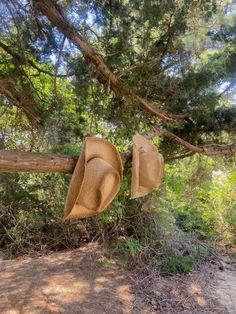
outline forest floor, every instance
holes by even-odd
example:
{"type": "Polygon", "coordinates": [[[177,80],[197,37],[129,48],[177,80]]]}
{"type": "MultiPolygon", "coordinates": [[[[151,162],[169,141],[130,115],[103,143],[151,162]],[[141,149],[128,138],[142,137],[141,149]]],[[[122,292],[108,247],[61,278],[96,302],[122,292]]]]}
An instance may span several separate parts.
{"type": "Polygon", "coordinates": [[[171,276],[148,275],[144,276],[137,272],[122,269],[118,261],[113,261],[104,257],[104,253],[97,244],[89,244],[82,248],[38,257],[22,257],[12,260],[0,260],[0,314],[54,313],[109,314],[128,313],[139,314],[164,313],[232,313],[236,314],[236,271],[227,267],[221,272],[216,265],[203,264],[196,270],[187,275],[171,276]]]}

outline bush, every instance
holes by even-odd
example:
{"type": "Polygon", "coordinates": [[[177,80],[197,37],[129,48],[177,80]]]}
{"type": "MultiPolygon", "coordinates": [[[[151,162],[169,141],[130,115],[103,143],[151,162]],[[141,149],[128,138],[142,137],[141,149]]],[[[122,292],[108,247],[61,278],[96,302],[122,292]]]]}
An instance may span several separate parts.
{"type": "Polygon", "coordinates": [[[170,257],[165,261],[161,264],[160,270],[161,274],[169,274],[186,273],[190,272],[195,262],[193,258],[190,256],[174,256],[170,257]]]}
{"type": "Polygon", "coordinates": [[[236,226],[235,197],[235,172],[227,172],[227,168],[207,158],[194,157],[171,164],[166,164],[165,178],[161,187],[151,194],[137,200],[130,200],[130,189],[131,171],[127,168],[119,193],[110,206],[102,214],[88,219],[63,222],[61,218],[63,214],[64,201],[70,179],[70,175],[58,174],[7,174],[1,175],[0,186],[1,197],[0,222],[0,248],[11,256],[35,252],[43,253],[52,250],[58,250],[77,247],[86,241],[97,240],[105,246],[111,248],[113,252],[121,254],[124,265],[136,265],[142,267],[149,265],[161,270],[166,269],[170,272],[182,271],[184,272],[209,256],[209,249],[199,244],[202,240],[214,243],[219,240],[229,247],[235,243],[236,226]]]}

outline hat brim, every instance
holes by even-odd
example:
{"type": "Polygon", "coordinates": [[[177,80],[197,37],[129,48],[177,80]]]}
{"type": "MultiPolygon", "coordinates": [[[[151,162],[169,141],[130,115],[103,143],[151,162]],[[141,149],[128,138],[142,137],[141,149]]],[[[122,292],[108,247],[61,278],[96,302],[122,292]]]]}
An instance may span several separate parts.
{"type": "Polygon", "coordinates": [[[101,138],[91,137],[86,137],[84,148],[80,156],[73,173],[69,187],[65,203],[64,215],[63,220],[67,219],[84,218],[93,216],[99,213],[105,209],[112,201],[119,190],[122,177],[123,167],[121,159],[119,154],[115,148],[110,142],[106,140],[101,138]],[[110,194],[109,198],[104,202],[103,206],[96,210],[92,210],[80,204],[80,194],[82,190],[84,184],[86,173],[87,164],[89,160],[94,158],[99,158],[103,160],[109,164],[113,168],[115,173],[117,173],[117,178],[116,183],[110,194]]]}

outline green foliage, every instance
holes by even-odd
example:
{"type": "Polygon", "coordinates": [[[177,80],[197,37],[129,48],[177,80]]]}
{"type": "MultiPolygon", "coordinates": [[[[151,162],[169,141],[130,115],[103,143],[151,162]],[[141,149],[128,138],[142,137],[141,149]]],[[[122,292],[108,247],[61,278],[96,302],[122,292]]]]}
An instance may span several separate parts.
{"type": "MultiPolygon", "coordinates": [[[[235,199],[233,191],[235,184],[232,179],[228,181],[228,171],[230,175],[230,165],[228,169],[225,164],[221,165],[211,159],[202,157],[196,157],[181,162],[166,166],[166,185],[165,201],[171,202],[171,211],[175,219],[177,225],[182,229],[187,232],[195,233],[200,239],[214,239],[222,230],[226,220],[222,221],[222,214],[225,218],[229,211],[233,222],[234,218],[235,199]],[[181,168],[185,169],[184,173],[181,168]],[[226,197],[223,196],[226,192],[226,197]]],[[[229,228],[234,232],[231,228],[231,223],[226,227],[229,233],[229,228]]],[[[225,232],[222,236],[226,236],[225,232]]],[[[231,174],[229,178],[233,177],[231,174]]]]}
{"type": "Polygon", "coordinates": [[[194,264],[194,261],[192,257],[190,256],[176,256],[172,257],[168,257],[170,258],[166,261],[162,263],[160,268],[161,274],[169,274],[186,273],[190,272],[194,264]]]}
{"type": "MultiPolygon", "coordinates": [[[[191,142],[200,144],[213,139],[218,142],[222,142],[222,131],[229,135],[228,141],[235,135],[234,89],[235,85],[235,3],[230,1],[226,4],[211,0],[202,2],[185,0],[179,3],[175,1],[105,1],[104,4],[73,1],[64,1],[60,3],[68,18],[78,29],[81,36],[100,51],[109,67],[141,96],[146,97],[159,107],[174,113],[190,113],[190,119],[178,124],[168,124],[164,126],[191,142]]],[[[39,16],[32,17],[30,6],[24,7],[20,0],[6,5],[4,1],[0,8],[1,26],[1,42],[24,58],[20,60],[3,49],[0,53],[0,78],[12,78],[24,90],[28,90],[36,104],[36,112],[40,119],[40,138],[53,143],[53,150],[66,143],[75,144],[86,135],[98,133],[111,137],[117,142],[127,143],[134,132],[144,130],[163,123],[142,111],[130,101],[130,104],[123,104],[121,97],[115,97],[105,92],[102,86],[90,74],[83,58],[68,41],[63,42],[63,37],[46,19],[39,16]],[[38,68],[32,67],[24,59],[31,60],[38,68]],[[67,77],[54,77],[56,72],[60,75],[72,74],[67,77]]],[[[1,105],[5,109],[14,105],[22,109],[25,103],[7,98],[6,93],[2,96],[1,105]]],[[[161,143],[161,150],[169,155],[179,151],[178,147],[165,139],[161,143]]],[[[1,135],[2,147],[9,147],[8,133],[13,131],[7,128],[1,135]]],[[[4,121],[15,125],[16,115],[3,117],[4,121]]],[[[14,132],[21,133],[23,120],[14,132]]],[[[49,150],[48,146],[43,143],[40,147],[49,150]]]]}
{"type": "MultiPolygon", "coordinates": [[[[136,131],[140,133],[156,126],[165,128],[194,144],[231,142],[235,137],[235,81],[236,74],[235,3],[230,1],[226,4],[213,1],[135,1],[125,0],[103,1],[103,5],[98,1],[60,1],[63,11],[78,30],[81,36],[99,50],[110,69],[140,96],[148,99],[156,106],[172,113],[189,113],[189,119],[176,122],[164,122],[135,106],[132,101],[124,103],[122,95],[116,97],[109,92],[109,82],[100,85],[104,78],[97,73],[68,40],[64,38],[49,21],[18,0],[0,3],[0,41],[11,49],[13,53],[0,49],[0,79],[11,78],[15,83],[15,90],[23,92],[17,100],[7,89],[2,94],[0,100],[0,148],[79,155],[84,136],[100,134],[113,142],[119,151],[124,151],[131,145],[131,137],[136,131]],[[29,95],[34,102],[33,111],[39,119],[38,123],[30,121],[25,108],[25,95],[29,95]],[[37,68],[29,64],[27,59],[32,61],[37,68]]],[[[161,136],[153,141],[166,158],[164,182],[159,190],[141,199],[131,200],[129,196],[131,173],[129,166],[125,168],[124,177],[119,193],[110,206],[99,216],[79,221],[61,222],[70,175],[54,174],[0,174],[0,247],[11,255],[15,255],[76,247],[87,241],[98,240],[122,254],[124,263],[150,264],[166,273],[187,272],[200,261],[206,259],[209,254],[208,248],[200,245],[198,241],[217,242],[229,247],[236,244],[236,201],[235,196],[236,184],[235,161],[233,157],[213,159],[197,156],[184,159],[172,159],[184,153],[182,148],[161,136]]]]}
{"type": "Polygon", "coordinates": [[[60,218],[63,212],[64,201],[70,177],[69,175],[49,174],[1,174],[0,192],[2,196],[0,221],[1,247],[8,255],[18,255],[33,251],[40,251],[57,250],[76,247],[85,241],[96,240],[102,241],[104,245],[111,247],[113,252],[120,255],[123,266],[129,265],[134,263],[140,265],[149,264],[165,273],[186,272],[203,260],[208,259],[211,254],[211,248],[201,244],[202,239],[213,244],[215,240],[228,247],[235,244],[236,225],[235,200],[235,171],[229,171],[231,164],[227,164],[223,159],[214,160],[196,156],[166,165],[164,182],[159,190],[142,199],[129,200],[130,179],[130,170],[126,171],[122,185],[119,193],[108,209],[96,217],[80,221],[62,222],[60,218]]]}
{"type": "Polygon", "coordinates": [[[133,259],[137,258],[137,256],[142,248],[142,246],[140,242],[132,236],[125,236],[119,238],[117,243],[116,245],[113,249],[113,253],[119,253],[121,256],[121,265],[124,267],[126,267],[129,262],[133,259]]]}
{"type": "Polygon", "coordinates": [[[102,257],[98,259],[99,264],[101,264],[103,266],[107,266],[114,265],[116,264],[114,260],[112,259],[110,259],[104,256],[102,256],[102,257]]]}

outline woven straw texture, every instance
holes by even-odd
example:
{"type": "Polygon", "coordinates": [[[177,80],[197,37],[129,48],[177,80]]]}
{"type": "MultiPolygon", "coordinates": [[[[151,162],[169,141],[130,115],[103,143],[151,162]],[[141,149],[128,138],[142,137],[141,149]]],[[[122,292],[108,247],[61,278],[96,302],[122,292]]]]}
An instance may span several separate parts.
{"type": "Polygon", "coordinates": [[[158,152],[156,148],[152,143],[142,136],[138,134],[133,136],[133,152],[132,171],[131,194],[131,198],[136,198],[144,196],[149,193],[155,188],[159,187],[161,183],[163,175],[164,169],[164,160],[162,155],[158,152]]]}
{"type": "Polygon", "coordinates": [[[93,137],[86,137],[84,148],[76,165],[69,187],[65,204],[64,219],[80,218],[91,217],[101,212],[109,205],[116,195],[119,190],[123,171],[122,162],[119,154],[111,143],[104,139],[93,137]]]}

